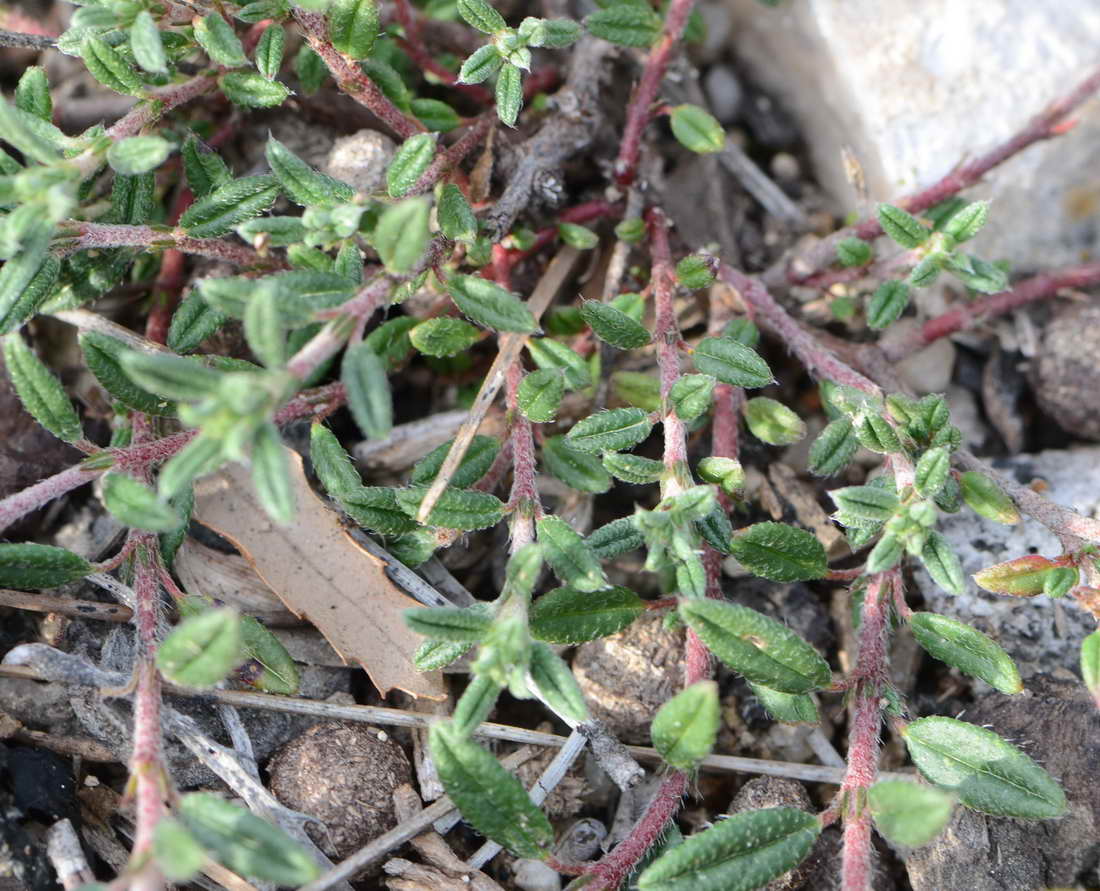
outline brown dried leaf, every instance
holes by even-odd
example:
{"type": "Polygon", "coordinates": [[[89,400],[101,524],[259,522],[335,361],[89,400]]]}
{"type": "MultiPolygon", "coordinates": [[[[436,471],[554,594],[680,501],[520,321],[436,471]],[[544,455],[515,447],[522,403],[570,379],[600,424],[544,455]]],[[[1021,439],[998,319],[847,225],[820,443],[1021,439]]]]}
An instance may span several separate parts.
{"type": "Polygon", "coordinates": [[[273,525],[258,502],[246,468],[235,463],[196,484],[194,518],[229,539],[291,611],[314,624],[344,659],[360,663],[383,696],[396,687],[416,697],[444,698],[445,690],[441,672],[421,673],[413,669],[412,656],[422,639],[407,627],[401,615],[405,609],[419,605],[389,580],[384,562],[365,551],[347,534],[339,519],[308,486],[300,456],[286,450],[298,507],[296,523],[287,529],[273,525]]]}

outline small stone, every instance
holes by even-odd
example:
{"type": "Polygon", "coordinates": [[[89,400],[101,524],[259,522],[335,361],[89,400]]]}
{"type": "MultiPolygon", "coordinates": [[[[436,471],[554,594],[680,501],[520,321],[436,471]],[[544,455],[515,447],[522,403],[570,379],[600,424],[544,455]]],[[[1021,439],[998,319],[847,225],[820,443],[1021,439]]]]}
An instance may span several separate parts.
{"type": "Polygon", "coordinates": [[[1060,309],[1046,326],[1039,355],[1032,368],[1037,400],[1043,410],[1050,414],[1068,434],[1095,441],[1100,440],[1100,388],[1096,385],[1100,376],[1100,307],[1091,302],[1060,309]]]}
{"type": "Polygon", "coordinates": [[[398,785],[411,782],[411,768],[403,750],[390,739],[380,739],[379,731],[366,725],[326,722],[314,725],[282,748],[268,765],[272,793],[286,806],[317,818],[325,824],[325,830],[307,823],[307,831],[317,844],[331,856],[343,858],[396,825],[392,796],[398,785]]]}
{"type": "Polygon", "coordinates": [[[513,879],[515,886],[523,891],[561,891],[561,880],[557,872],[544,862],[539,860],[525,859],[520,859],[513,862],[514,874],[513,879]]]}
{"type": "Polygon", "coordinates": [[[769,165],[772,175],[778,180],[790,183],[797,182],[801,175],[801,167],[796,157],[788,152],[779,152],[772,157],[769,165]]]}
{"type": "MultiPolygon", "coordinates": [[[[943,393],[951,382],[956,356],[956,348],[949,338],[941,338],[912,354],[902,361],[896,364],[895,369],[904,384],[918,394],[943,393]]],[[[891,327],[889,337],[894,338],[901,338],[910,330],[919,326],[919,322],[913,318],[905,318],[894,323],[891,327]]]]}
{"type": "Polygon", "coordinates": [[[384,134],[371,130],[361,130],[353,134],[336,140],[329,154],[324,170],[327,174],[348,184],[358,192],[368,194],[383,187],[386,180],[386,170],[396,151],[396,143],[384,134]]]}
{"type": "Polygon", "coordinates": [[[649,726],[658,709],[676,693],[682,685],[685,632],[682,628],[670,631],[663,628],[663,617],[651,614],[640,618],[622,632],[584,644],[578,649],[573,662],[574,674],[594,716],[605,723],[613,735],[623,742],[642,743],[649,741],[649,726]]]}
{"type": "Polygon", "coordinates": [[[730,66],[718,64],[711,67],[703,79],[703,86],[710,105],[710,111],[721,124],[730,124],[736,119],[744,94],[740,81],[730,66]]]}

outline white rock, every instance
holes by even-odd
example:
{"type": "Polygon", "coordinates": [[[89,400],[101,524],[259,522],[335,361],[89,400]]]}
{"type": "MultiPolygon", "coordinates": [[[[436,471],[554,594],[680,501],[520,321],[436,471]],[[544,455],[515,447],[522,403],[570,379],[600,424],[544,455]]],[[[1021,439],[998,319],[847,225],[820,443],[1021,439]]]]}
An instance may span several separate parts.
{"type": "MultiPolygon", "coordinates": [[[[800,120],[820,178],[845,212],[858,208],[841,159],[841,147],[848,144],[862,164],[872,200],[897,198],[936,181],[958,164],[1006,140],[1052,100],[1065,94],[1095,67],[1100,36],[1100,4],[1092,0],[922,0],[786,0],[776,9],[765,8],[756,0],[728,0],[734,13],[732,39],[737,58],[747,63],[760,83],[780,96],[800,120]]],[[[1071,133],[1033,146],[998,169],[983,186],[967,194],[995,199],[988,227],[974,242],[975,252],[989,259],[1010,258],[1016,266],[1050,267],[1075,262],[1100,247],[1100,228],[1095,225],[1095,210],[1100,201],[1100,182],[1095,175],[1095,147],[1100,137],[1100,102],[1093,100],[1073,116],[1079,121],[1071,133]]]]}
{"type": "MultiPolygon", "coordinates": [[[[996,595],[979,589],[969,576],[995,563],[1034,554],[1055,558],[1062,552],[1056,536],[1027,517],[1014,526],[1005,526],[983,519],[964,507],[958,514],[942,516],[939,528],[959,556],[967,581],[963,595],[952,596],[939,589],[921,568],[914,576],[929,609],[965,621],[997,640],[1015,661],[1024,677],[1062,667],[1077,671],[1081,640],[1097,626],[1094,619],[1068,599],[1054,601],[1044,596],[1025,598],[996,595]]],[[[1100,448],[1092,447],[1068,451],[1048,451],[1032,455],[1022,455],[1005,462],[996,462],[997,469],[1027,485],[1036,477],[1048,482],[1047,498],[1091,518],[1100,514],[1100,448]]]]}
{"type": "Polygon", "coordinates": [[[522,891],[561,891],[561,880],[557,873],[545,863],[538,860],[520,859],[515,861],[513,868],[514,872],[513,882],[522,891]]]}
{"type": "Polygon", "coordinates": [[[385,185],[386,170],[396,150],[396,143],[386,135],[372,130],[362,130],[335,141],[324,169],[327,174],[347,183],[360,193],[370,193],[385,185]]]}

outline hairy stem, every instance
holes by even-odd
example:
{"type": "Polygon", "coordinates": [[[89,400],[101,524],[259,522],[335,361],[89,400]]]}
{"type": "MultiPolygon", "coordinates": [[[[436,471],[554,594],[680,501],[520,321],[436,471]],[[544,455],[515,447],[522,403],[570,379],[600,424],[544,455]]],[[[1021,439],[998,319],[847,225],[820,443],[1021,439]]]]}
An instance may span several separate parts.
{"type": "Polygon", "coordinates": [[[251,248],[228,240],[216,238],[197,238],[189,236],[181,229],[166,230],[142,225],[109,224],[75,221],[66,224],[76,228],[76,237],[71,240],[62,240],[63,252],[67,254],[75,251],[119,247],[137,247],[170,249],[248,267],[267,268],[285,268],[285,263],[275,258],[262,256],[251,248]]]}
{"type": "Polygon", "coordinates": [[[651,108],[666,72],[674,50],[681,37],[695,0],[672,0],[665,18],[662,36],[649,52],[641,78],[628,106],[627,117],[618,155],[613,168],[616,181],[622,185],[630,185],[635,178],[643,131],[650,119],[651,108]]]}
{"type": "Polygon", "coordinates": [[[404,139],[425,131],[425,127],[418,121],[405,115],[387,98],[373,81],[365,75],[355,61],[336,50],[328,39],[327,24],[322,14],[296,8],[293,13],[310,46],[325,62],[340,89],[357,102],[367,108],[398,136],[404,139]]]}

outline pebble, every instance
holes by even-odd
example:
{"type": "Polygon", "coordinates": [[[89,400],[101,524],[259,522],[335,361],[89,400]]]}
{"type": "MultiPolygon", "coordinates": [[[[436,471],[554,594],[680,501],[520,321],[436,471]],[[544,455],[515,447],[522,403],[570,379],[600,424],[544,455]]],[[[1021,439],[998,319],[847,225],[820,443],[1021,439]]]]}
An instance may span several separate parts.
{"type": "Polygon", "coordinates": [[[1038,357],[1032,364],[1032,375],[1039,404],[1069,434],[1091,440],[1100,440],[1100,372],[1100,306],[1089,303],[1061,308],[1045,329],[1038,357]]]}
{"type": "Polygon", "coordinates": [[[736,120],[744,95],[744,91],[739,79],[731,67],[723,64],[718,64],[711,67],[704,77],[703,84],[710,106],[710,111],[720,123],[727,125],[736,120]]]}
{"type": "Polygon", "coordinates": [[[386,170],[397,148],[396,143],[386,135],[372,130],[361,130],[353,134],[336,140],[329,154],[324,170],[328,175],[347,183],[358,192],[370,194],[385,185],[386,170]]]}

